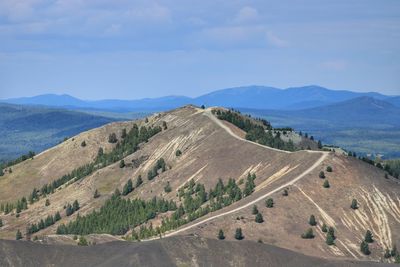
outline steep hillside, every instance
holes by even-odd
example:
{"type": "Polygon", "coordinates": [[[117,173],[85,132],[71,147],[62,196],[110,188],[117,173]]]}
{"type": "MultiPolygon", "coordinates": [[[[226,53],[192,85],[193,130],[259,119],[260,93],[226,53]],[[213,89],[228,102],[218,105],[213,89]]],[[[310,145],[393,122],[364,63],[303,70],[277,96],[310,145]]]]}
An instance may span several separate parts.
{"type": "MultiPolygon", "coordinates": [[[[17,214],[15,209],[0,216],[4,225],[0,230],[0,237],[14,239],[17,231],[21,231],[24,238],[44,240],[44,235],[52,234],[113,234],[126,239],[150,239],[160,235],[165,236],[193,234],[215,239],[221,228],[227,240],[233,239],[236,228],[241,228],[245,240],[261,241],[317,257],[364,260],[380,260],[386,248],[391,249],[400,242],[400,213],[399,184],[392,178],[385,179],[383,171],[358,160],[343,155],[319,151],[301,151],[291,152],[269,147],[244,139],[249,133],[226,121],[219,120],[214,108],[204,109],[187,106],[173,111],[153,115],[145,120],[123,123],[116,123],[81,134],[62,144],[14,167],[14,171],[1,178],[0,195],[3,201],[15,201],[30,193],[34,185],[39,187],[55,178],[52,173],[57,171],[60,175],[91,161],[95,162],[93,170],[85,176],[70,180],[45,196],[39,194],[31,204],[17,214]],[[375,242],[370,244],[371,256],[362,255],[359,248],[361,240],[367,230],[372,230],[375,242]],[[321,227],[323,223],[335,229],[335,245],[327,246],[321,227]],[[61,219],[33,231],[31,226],[59,212],[61,219]],[[123,127],[128,131],[127,137],[119,139],[118,145],[108,144],[107,137],[114,132],[121,137],[123,127]],[[163,128],[145,139],[139,139],[143,134],[142,125],[150,129],[163,128]],[[265,221],[256,223],[252,209],[256,204],[265,221]],[[300,235],[309,228],[313,228],[315,239],[303,239],[300,235]],[[132,150],[124,150],[132,140],[146,140],[132,150]],[[69,207],[76,199],[80,205],[67,217],[69,207]],[[264,201],[271,196],[274,200],[274,208],[267,208],[264,201]],[[319,226],[308,226],[308,218],[313,214],[319,226]],[[358,210],[349,208],[353,198],[358,200],[358,210]],[[96,157],[99,147],[105,147],[104,156],[96,157]],[[109,153],[114,146],[121,154],[109,153]],[[326,178],[319,178],[319,172],[324,170],[326,178]],[[330,187],[325,189],[322,185],[328,179],[330,187]],[[82,140],[87,140],[87,147],[80,147],[82,140]],[[332,167],[332,172],[325,171],[328,165],[332,167]]],[[[61,235],[58,237],[71,240],[73,235],[61,235]]],[[[262,136],[257,142],[268,143],[262,136]]],[[[259,125],[260,121],[250,120],[259,125]]]]}
{"type": "Polygon", "coordinates": [[[213,239],[207,239],[192,237],[175,237],[144,243],[114,242],[85,248],[65,245],[40,245],[27,242],[5,241],[0,241],[0,265],[5,266],[66,266],[70,267],[77,266],[178,266],[270,266],[303,267],[314,266],[339,267],[376,266],[392,266],[377,263],[332,261],[302,255],[294,252],[269,245],[246,241],[238,242],[220,241],[213,239]]]}
{"type": "Polygon", "coordinates": [[[68,136],[72,136],[84,131],[112,122],[115,120],[101,116],[96,116],[83,113],[57,109],[53,109],[42,107],[33,107],[5,104],[0,104],[0,134],[2,137],[0,141],[0,161],[10,160],[15,158],[30,151],[40,152],[56,144],[68,136]]]}

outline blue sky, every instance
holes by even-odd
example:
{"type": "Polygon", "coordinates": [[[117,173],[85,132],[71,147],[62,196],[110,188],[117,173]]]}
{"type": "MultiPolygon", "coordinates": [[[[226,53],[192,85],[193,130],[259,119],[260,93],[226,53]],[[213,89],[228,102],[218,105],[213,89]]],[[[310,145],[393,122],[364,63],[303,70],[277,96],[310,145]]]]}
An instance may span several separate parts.
{"type": "Polygon", "coordinates": [[[216,89],[253,84],[280,87],[298,86],[316,84],[334,89],[345,89],[357,91],[376,91],[387,94],[400,94],[400,0],[362,0],[322,1],[318,0],[244,1],[233,0],[227,1],[211,0],[195,1],[75,0],[0,0],[0,98],[27,96],[48,93],[65,93],[86,99],[154,97],[173,94],[178,95],[197,96],[216,89]]]}

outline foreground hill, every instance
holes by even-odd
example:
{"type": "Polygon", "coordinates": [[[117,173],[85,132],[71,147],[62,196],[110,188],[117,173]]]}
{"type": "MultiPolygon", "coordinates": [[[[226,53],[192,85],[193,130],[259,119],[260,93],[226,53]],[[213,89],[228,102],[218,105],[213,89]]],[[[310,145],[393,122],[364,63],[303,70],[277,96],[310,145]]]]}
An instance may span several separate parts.
{"type": "MultiPolygon", "coordinates": [[[[13,173],[7,173],[0,180],[0,195],[2,204],[18,201],[16,205],[0,216],[4,225],[0,230],[1,238],[14,239],[19,229],[23,238],[41,241],[55,234],[64,242],[76,243],[74,235],[100,234],[111,234],[119,238],[132,240],[192,234],[213,239],[217,239],[218,231],[222,230],[227,240],[234,240],[235,233],[239,228],[243,233],[236,238],[252,241],[260,241],[316,257],[323,257],[332,259],[381,260],[386,249],[396,251],[395,247],[400,241],[400,205],[398,181],[390,176],[385,177],[384,171],[357,159],[339,153],[318,151],[315,142],[291,132],[274,130],[267,122],[253,119],[218,108],[201,109],[191,106],[153,115],[143,120],[113,123],[78,135],[57,146],[13,167],[13,173]],[[372,232],[374,242],[369,244],[370,255],[364,255],[360,250],[360,245],[368,229],[372,232]],[[90,164],[81,172],[74,172],[61,180],[57,178],[84,164],[90,164]],[[32,202],[25,208],[21,197],[32,197],[32,202]],[[308,240],[300,236],[311,227],[312,232],[308,240]],[[324,232],[325,224],[331,234],[331,244],[325,243],[329,234],[324,232]],[[109,138],[115,132],[118,143],[110,143],[109,138]],[[270,198],[274,199],[272,207],[266,207],[265,201],[270,198]],[[353,198],[358,202],[354,209],[350,208],[353,198]],[[315,219],[316,223],[308,224],[311,214],[315,219]],[[263,219],[255,221],[256,216],[256,209],[263,219]],[[61,215],[54,222],[54,216],[57,212],[61,215]],[[80,145],[84,139],[87,144],[86,148],[80,145]],[[313,150],[301,150],[309,145],[313,150]],[[70,206],[76,199],[80,204],[70,206]],[[319,178],[321,170],[326,174],[319,178]],[[103,152],[99,155],[99,148],[103,148],[103,152]],[[22,207],[17,213],[18,203],[22,207]]],[[[393,257],[384,260],[394,261],[393,257]]]]}
{"type": "Polygon", "coordinates": [[[17,158],[22,154],[26,154],[29,151],[41,151],[55,145],[66,137],[75,135],[83,131],[103,125],[112,122],[113,119],[100,116],[89,115],[84,113],[41,107],[35,107],[6,104],[0,104],[0,134],[2,137],[0,143],[0,162],[6,160],[17,158]]]}
{"type": "Polygon", "coordinates": [[[400,145],[400,108],[385,101],[369,97],[361,97],[325,106],[308,109],[293,111],[261,110],[255,110],[243,109],[243,111],[257,116],[268,118],[274,125],[281,126],[285,126],[290,125],[296,129],[308,132],[321,139],[324,143],[335,144],[350,150],[362,153],[381,154],[389,158],[399,157],[400,145]]]}
{"type": "Polygon", "coordinates": [[[114,242],[88,247],[81,247],[66,245],[47,245],[35,244],[30,242],[0,241],[0,266],[66,266],[70,267],[77,266],[192,266],[274,266],[297,267],[319,266],[334,267],[381,266],[392,266],[388,265],[368,262],[334,261],[307,256],[284,249],[278,248],[270,245],[247,241],[237,242],[221,241],[188,236],[186,237],[176,237],[141,243],[114,242]]]}

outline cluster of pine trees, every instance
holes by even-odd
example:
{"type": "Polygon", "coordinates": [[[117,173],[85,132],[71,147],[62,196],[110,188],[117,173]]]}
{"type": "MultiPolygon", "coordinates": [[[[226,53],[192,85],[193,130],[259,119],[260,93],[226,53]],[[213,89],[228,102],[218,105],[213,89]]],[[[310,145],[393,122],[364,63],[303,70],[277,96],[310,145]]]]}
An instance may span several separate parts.
{"type": "Polygon", "coordinates": [[[252,141],[275,148],[290,151],[294,151],[295,149],[294,143],[290,140],[288,142],[284,142],[280,137],[280,132],[276,130],[274,135],[273,133],[273,129],[269,122],[264,120],[260,120],[263,125],[252,122],[249,118],[245,118],[239,113],[235,111],[230,110],[226,111],[217,110],[215,113],[218,119],[225,120],[233,124],[246,132],[246,139],[252,141]]]}
{"type": "Polygon", "coordinates": [[[28,226],[26,231],[28,236],[29,235],[35,233],[50,226],[54,224],[61,219],[61,216],[59,212],[57,212],[54,216],[50,215],[45,218],[44,220],[42,219],[37,223],[38,224],[34,223],[28,226]]]}
{"type": "Polygon", "coordinates": [[[163,158],[160,158],[156,163],[152,169],[148,171],[148,180],[152,180],[159,174],[160,168],[162,173],[163,172],[166,170],[166,164],[163,158]]]}
{"type": "MultiPolygon", "coordinates": [[[[95,171],[123,159],[125,156],[133,153],[139,149],[139,144],[143,142],[147,142],[149,138],[162,131],[160,126],[153,127],[149,126],[150,127],[143,126],[139,128],[135,123],[131,130],[123,135],[124,137],[115,147],[110,153],[104,153],[102,148],[99,149],[99,152],[94,162],[81,166],[75,169],[68,174],[64,175],[50,183],[45,185],[39,190],[34,188],[31,194],[28,198],[30,204],[31,204],[40,199],[40,196],[45,196],[54,192],[59,187],[72,180],[77,181],[91,174],[95,171]]],[[[17,203],[7,203],[1,205],[0,208],[3,207],[1,211],[8,213],[18,206],[17,203]]],[[[18,202],[22,202],[24,198],[23,198],[18,202]]]]}
{"type": "Polygon", "coordinates": [[[84,235],[92,233],[106,233],[116,235],[121,235],[126,233],[129,229],[140,225],[155,217],[157,213],[164,213],[168,211],[172,211],[177,209],[176,204],[172,201],[167,201],[163,199],[159,199],[155,197],[149,201],[138,199],[131,200],[122,198],[119,194],[114,194],[111,198],[106,201],[99,211],[95,211],[85,216],[78,216],[75,221],[72,221],[67,224],[61,224],[57,229],[56,234],[71,234],[84,235]]]}
{"type": "MultiPolygon", "coordinates": [[[[254,190],[254,184],[255,174],[248,174],[248,182],[243,191],[247,188],[248,195],[244,194],[234,179],[229,179],[228,183],[225,185],[220,178],[215,186],[216,187],[210,189],[208,193],[207,193],[203,184],[199,183],[196,184],[193,180],[191,180],[181,188],[178,191],[179,198],[182,204],[178,206],[177,210],[169,217],[162,220],[161,226],[155,228],[151,225],[147,227],[143,225],[140,227],[138,231],[133,231],[132,235],[132,239],[142,239],[161,234],[167,231],[178,228],[178,227],[203,216],[213,211],[215,211],[227,206],[251,194],[254,190]]],[[[256,218],[258,222],[263,222],[262,216],[261,218],[256,218]]]]}

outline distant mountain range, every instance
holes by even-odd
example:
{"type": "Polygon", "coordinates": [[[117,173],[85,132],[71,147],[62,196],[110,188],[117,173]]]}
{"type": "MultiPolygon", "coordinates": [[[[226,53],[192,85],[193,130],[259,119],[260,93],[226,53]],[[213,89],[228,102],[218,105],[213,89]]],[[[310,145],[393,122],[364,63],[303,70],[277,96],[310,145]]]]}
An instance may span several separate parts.
{"type": "Polygon", "coordinates": [[[54,145],[61,141],[66,137],[73,136],[83,131],[98,127],[113,121],[114,119],[61,109],[17,105],[11,104],[0,104],[0,137],[0,161],[13,159],[31,150],[37,153],[54,145]]]}
{"type": "Polygon", "coordinates": [[[289,126],[299,131],[308,132],[325,143],[338,145],[347,149],[364,154],[380,154],[388,158],[400,157],[400,107],[393,105],[385,100],[381,100],[371,97],[363,96],[341,102],[323,106],[300,110],[272,110],[240,109],[242,112],[267,119],[275,126],[280,127],[289,126]]]}
{"type": "Polygon", "coordinates": [[[326,105],[343,101],[363,96],[373,97],[380,100],[384,100],[400,107],[400,96],[388,96],[373,92],[364,93],[341,90],[332,90],[317,86],[296,87],[283,89],[261,86],[246,86],[219,90],[197,97],[193,98],[182,96],[168,96],[157,98],[148,98],[136,100],[121,100],[113,99],[93,101],[82,100],[68,95],[59,95],[49,94],[30,97],[17,98],[0,100],[2,102],[17,104],[41,105],[59,107],[64,107],[72,109],[83,109],[104,110],[117,112],[121,112],[153,110],[163,110],[175,108],[186,104],[190,104],[212,106],[219,106],[239,108],[266,109],[291,110],[298,110],[326,105]]]}
{"type": "MultiPolygon", "coordinates": [[[[332,90],[317,86],[296,87],[283,89],[261,86],[249,86],[218,90],[195,98],[180,96],[169,96],[157,98],[148,98],[136,100],[120,100],[114,99],[93,101],[83,100],[67,95],[57,95],[51,94],[29,97],[0,100],[2,102],[25,105],[23,113],[26,117],[16,119],[11,125],[22,127],[26,132],[29,127],[37,133],[41,129],[49,134],[49,128],[57,132],[52,132],[51,137],[46,136],[50,141],[45,144],[35,146],[35,151],[41,150],[58,140],[63,136],[71,135],[116,119],[132,119],[142,117],[154,112],[163,111],[189,104],[235,108],[258,117],[263,117],[272,122],[273,126],[290,126],[297,130],[306,131],[326,143],[338,145],[350,150],[362,153],[382,154],[388,157],[400,157],[400,96],[389,96],[374,92],[363,93],[341,90],[332,90]],[[38,115],[32,106],[30,110],[26,105],[42,106],[34,108],[44,111],[48,107],[78,111],[83,111],[87,114],[79,113],[46,113],[46,116],[38,115]],[[55,123],[54,117],[62,122],[58,130],[50,124],[55,123]],[[69,127],[76,130],[66,130],[68,120],[72,123],[69,127]],[[39,123],[39,117],[43,118],[39,123]],[[74,118],[70,120],[65,118],[74,118]]],[[[13,132],[16,140],[16,155],[22,151],[21,140],[31,140],[29,136],[13,132]]],[[[25,146],[23,151],[27,152],[28,148],[34,146],[25,146]]],[[[0,145],[0,149],[4,151],[5,147],[0,145]]],[[[0,115],[3,111],[0,105],[0,115]]],[[[14,144],[10,144],[10,150],[14,144]]],[[[41,141],[34,144],[41,144],[41,141]]]]}

